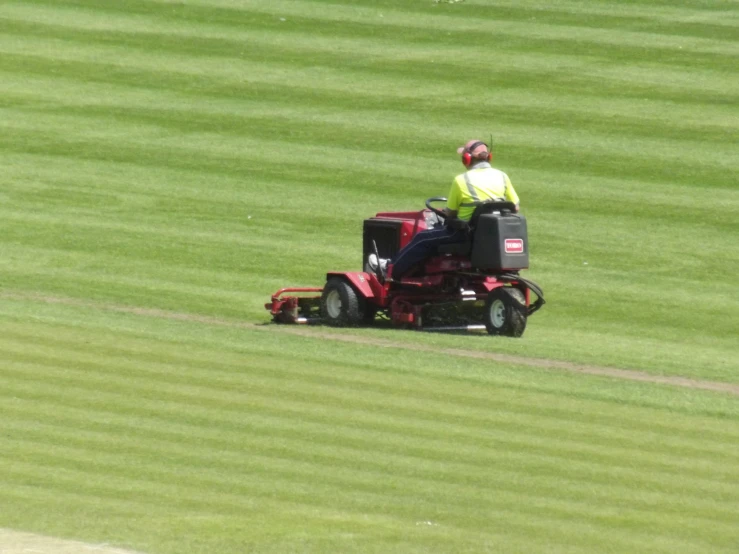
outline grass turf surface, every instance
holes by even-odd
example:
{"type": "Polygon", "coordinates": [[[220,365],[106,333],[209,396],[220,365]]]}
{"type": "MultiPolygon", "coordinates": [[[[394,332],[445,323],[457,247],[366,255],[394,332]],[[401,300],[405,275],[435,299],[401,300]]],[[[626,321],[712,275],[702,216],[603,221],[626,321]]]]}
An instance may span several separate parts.
{"type": "Polygon", "coordinates": [[[326,270],[360,268],[361,220],[377,211],[420,208],[423,198],[444,193],[460,167],[453,150],[470,137],[495,135],[497,166],[509,173],[521,197],[532,239],[532,278],[543,284],[549,302],[518,341],[380,330],[347,331],[372,338],[529,356],[737,383],[739,262],[736,133],[737,3],[599,2],[397,2],[80,0],[5,2],[0,9],[0,314],[2,440],[0,525],[158,552],[698,551],[732,551],[737,545],[737,401],[732,396],[615,381],[445,356],[335,343],[260,329],[234,328],[105,311],[105,303],[258,322],[267,320],[262,304],[283,285],[321,285],[326,270]],[[43,297],[69,299],[64,305],[42,302],[43,297]]]}

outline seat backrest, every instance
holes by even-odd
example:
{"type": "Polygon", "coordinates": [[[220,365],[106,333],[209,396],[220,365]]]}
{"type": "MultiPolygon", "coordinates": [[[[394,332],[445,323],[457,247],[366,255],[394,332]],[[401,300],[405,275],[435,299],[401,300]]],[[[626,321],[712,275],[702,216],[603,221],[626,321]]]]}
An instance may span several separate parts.
{"type": "Polygon", "coordinates": [[[478,203],[469,221],[462,220],[457,218],[447,218],[446,223],[447,227],[458,230],[463,230],[470,233],[474,232],[478,220],[481,215],[496,212],[503,214],[516,213],[516,207],[514,203],[497,199],[492,199],[478,203]]]}
{"type": "Polygon", "coordinates": [[[516,213],[516,207],[514,203],[507,201],[496,199],[484,201],[477,205],[469,221],[469,229],[474,230],[477,224],[477,221],[482,214],[489,214],[497,211],[502,214],[509,213],[516,213]]]}

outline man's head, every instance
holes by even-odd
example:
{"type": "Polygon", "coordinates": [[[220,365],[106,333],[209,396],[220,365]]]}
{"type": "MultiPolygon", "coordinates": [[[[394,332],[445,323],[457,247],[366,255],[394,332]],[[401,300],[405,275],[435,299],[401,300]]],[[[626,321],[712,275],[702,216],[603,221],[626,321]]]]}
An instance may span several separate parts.
{"type": "Polygon", "coordinates": [[[460,154],[462,158],[462,163],[467,167],[479,162],[487,161],[491,161],[492,157],[487,144],[479,140],[471,140],[457,150],[458,154],[460,154]]]}

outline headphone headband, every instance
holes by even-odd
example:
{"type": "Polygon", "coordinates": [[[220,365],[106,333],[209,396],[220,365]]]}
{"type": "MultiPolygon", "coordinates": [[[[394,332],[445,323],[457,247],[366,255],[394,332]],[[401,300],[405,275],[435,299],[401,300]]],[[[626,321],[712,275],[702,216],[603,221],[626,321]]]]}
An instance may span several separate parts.
{"type": "Polygon", "coordinates": [[[488,145],[481,141],[476,141],[469,145],[471,146],[465,148],[462,154],[462,162],[467,168],[472,164],[473,160],[485,160],[489,162],[492,160],[492,154],[490,153],[488,145]],[[480,154],[476,156],[473,156],[472,152],[481,146],[485,146],[485,150],[484,155],[480,154]]]}
{"type": "Polygon", "coordinates": [[[467,151],[471,156],[473,151],[477,148],[482,145],[486,147],[486,149],[488,149],[488,145],[481,141],[475,141],[467,150],[467,151]]]}

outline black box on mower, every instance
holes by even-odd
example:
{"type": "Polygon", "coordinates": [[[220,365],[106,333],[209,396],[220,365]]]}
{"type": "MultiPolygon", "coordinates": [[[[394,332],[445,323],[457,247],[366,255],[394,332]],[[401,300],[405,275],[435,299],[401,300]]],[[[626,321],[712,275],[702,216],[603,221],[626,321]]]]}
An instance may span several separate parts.
{"type": "Polygon", "coordinates": [[[373,240],[376,245],[379,253],[380,258],[388,259],[393,257],[400,249],[402,227],[404,222],[402,220],[398,220],[379,218],[364,219],[363,236],[363,252],[362,265],[367,259],[368,255],[374,252],[373,240]]]}
{"type": "Polygon", "coordinates": [[[471,261],[474,268],[499,272],[524,269],[528,268],[529,264],[527,226],[525,217],[519,214],[501,213],[480,214],[474,231],[471,261]]]}

